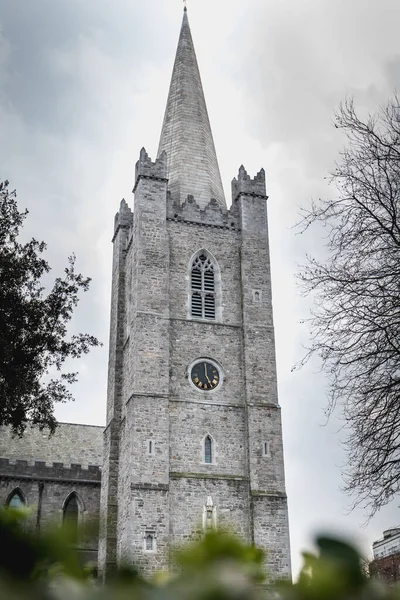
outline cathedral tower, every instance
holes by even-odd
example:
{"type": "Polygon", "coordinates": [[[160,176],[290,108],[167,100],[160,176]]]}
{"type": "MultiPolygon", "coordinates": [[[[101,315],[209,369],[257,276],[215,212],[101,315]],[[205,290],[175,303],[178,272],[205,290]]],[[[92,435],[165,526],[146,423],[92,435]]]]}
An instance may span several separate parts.
{"type": "Polygon", "coordinates": [[[102,475],[99,565],[102,572],[124,562],[132,562],[146,573],[167,567],[170,545],[189,540],[195,529],[226,525],[234,528],[245,540],[267,550],[267,564],[272,575],[283,577],[290,575],[289,537],[280,413],[277,395],[267,216],[267,201],[264,169],[251,179],[242,165],[232,184],[232,206],[227,210],[221,179],[188,19],[185,9],[157,158],[153,161],[143,148],[136,166],[133,213],[124,200],[115,218],[107,418],[104,442],[105,455],[102,475]]]}

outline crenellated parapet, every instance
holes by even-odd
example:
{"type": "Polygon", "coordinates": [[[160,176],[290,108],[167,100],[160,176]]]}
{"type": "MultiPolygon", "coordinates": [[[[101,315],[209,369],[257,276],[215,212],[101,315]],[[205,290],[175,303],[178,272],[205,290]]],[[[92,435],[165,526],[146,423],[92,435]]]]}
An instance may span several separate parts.
{"type": "Polygon", "coordinates": [[[232,184],[232,201],[235,202],[240,195],[247,195],[266,198],[266,182],[264,169],[261,169],[253,179],[248,174],[243,165],[239,169],[238,177],[233,179],[232,184]]]}
{"type": "Polygon", "coordinates": [[[120,205],[119,211],[116,213],[114,221],[114,231],[113,242],[116,235],[120,228],[128,229],[132,227],[133,221],[133,214],[131,210],[125,200],[126,199],[122,199],[120,205]]]}
{"type": "Polygon", "coordinates": [[[71,482],[88,484],[90,483],[100,485],[101,477],[101,468],[96,465],[90,465],[86,468],[79,464],[73,464],[67,465],[60,462],[54,462],[50,464],[43,461],[37,461],[29,462],[26,460],[18,460],[12,461],[6,458],[0,458],[0,479],[32,480],[36,480],[58,482],[71,482]]]}
{"type": "Polygon", "coordinates": [[[167,219],[210,226],[227,229],[239,229],[238,212],[236,207],[230,210],[224,210],[218,203],[213,197],[204,209],[200,208],[195,199],[192,195],[188,195],[185,201],[181,204],[173,200],[170,194],[167,195],[167,219]]]}
{"type": "Polygon", "coordinates": [[[141,178],[147,178],[165,181],[167,181],[167,155],[164,150],[159,157],[153,162],[144,148],[141,149],[139,160],[136,162],[135,173],[135,185],[133,191],[134,193],[141,178]]]}

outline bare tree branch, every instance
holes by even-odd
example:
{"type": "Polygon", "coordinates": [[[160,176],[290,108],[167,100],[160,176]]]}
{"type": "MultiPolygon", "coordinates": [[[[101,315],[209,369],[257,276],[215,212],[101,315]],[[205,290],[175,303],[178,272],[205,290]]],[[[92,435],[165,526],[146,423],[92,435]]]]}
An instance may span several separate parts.
{"type": "Polygon", "coordinates": [[[299,367],[314,355],[319,356],[330,383],[328,415],[339,405],[348,434],[346,444],[348,465],[344,472],[345,490],[353,496],[353,506],[362,505],[371,516],[400,491],[400,183],[400,105],[398,97],[394,96],[385,107],[364,121],[356,115],[353,99],[345,100],[335,116],[335,126],[344,132],[348,141],[330,178],[337,191],[335,199],[321,199],[302,211],[298,228],[301,233],[317,223],[325,228],[328,257],[324,262],[309,256],[297,275],[303,294],[314,294],[311,318],[307,320],[311,335],[311,344],[299,367]]]}

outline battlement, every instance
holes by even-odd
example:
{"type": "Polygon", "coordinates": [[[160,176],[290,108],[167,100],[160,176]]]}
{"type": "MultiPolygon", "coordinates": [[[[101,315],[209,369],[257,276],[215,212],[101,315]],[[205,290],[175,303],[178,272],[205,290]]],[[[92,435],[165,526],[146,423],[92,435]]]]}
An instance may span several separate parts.
{"type": "Polygon", "coordinates": [[[201,209],[192,195],[188,195],[187,199],[181,204],[173,199],[168,192],[167,199],[167,219],[200,224],[210,226],[229,229],[238,229],[238,216],[236,207],[232,210],[225,210],[221,208],[216,199],[212,198],[205,208],[201,209]]]}
{"type": "Polygon", "coordinates": [[[120,205],[120,210],[116,213],[114,221],[114,237],[120,227],[128,228],[132,226],[133,222],[133,215],[132,211],[129,207],[125,200],[126,199],[122,199],[120,205]]]}
{"type": "Polygon", "coordinates": [[[263,197],[261,198],[266,198],[266,187],[265,172],[262,168],[253,179],[248,175],[243,165],[239,168],[238,178],[233,178],[232,185],[232,201],[235,202],[241,194],[263,197]]]}
{"type": "Polygon", "coordinates": [[[154,163],[151,159],[143,147],[140,152],[140,156],[135,168],[135,185],[133,191],[134,193],[136,189],[140,178],[152,178],[167,181],[167,157],[166,152],[162,152],[159,158],[158,157],[154,163]]]}
{"type": "Polygon", "coordinates": [[[32,479],[66,481],[71,481],[100,484],[101,478],[101,468],[96,465],[90,465],[86,468],[79,464],[73,464],[67,465],[60,462],[54,462],[51,464],[41,461],[13,460],[6,458],[0,458],[0,478],[25,479],[32,479]]]}

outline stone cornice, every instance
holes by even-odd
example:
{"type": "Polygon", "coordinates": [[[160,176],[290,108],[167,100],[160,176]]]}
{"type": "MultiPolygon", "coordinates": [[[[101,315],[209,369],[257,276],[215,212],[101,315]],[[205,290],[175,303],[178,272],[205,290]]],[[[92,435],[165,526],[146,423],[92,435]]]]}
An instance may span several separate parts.
{"type": "Polygon", "coordinates": [[[138,185],[141,179],[143,179],[154,180],[163,182],[168,183],[168,178],[163,177],[159,177],[151,175],[149,175],[139,174],[137,178],[133,189],[132,192],[135,193],[138,185]]]}
{"type": "Polygon", "coordinates": [[[200,473],[190,472],[170,472],[170,477],[173,479],[193,479],[222,480],[239,481],[248,482],[249,478],[246,476],[227,474],[200,473]]]}

